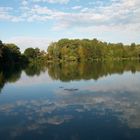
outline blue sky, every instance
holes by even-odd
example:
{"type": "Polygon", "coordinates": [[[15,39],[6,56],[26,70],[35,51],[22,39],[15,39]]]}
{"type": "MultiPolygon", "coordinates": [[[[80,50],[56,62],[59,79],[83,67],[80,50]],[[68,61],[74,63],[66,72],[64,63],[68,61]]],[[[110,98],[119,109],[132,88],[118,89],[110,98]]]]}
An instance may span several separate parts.
{"type": "Polygon", "coordinates": [[[133,42],[140,43],[140,0],[0,0],[0,39],[6,42],[11,42],[15,43],[23,50],[28,47],[39,47],[43,49],[46,49],[49,43],[57,40],[63,38],[97,38],[104,41],[113,42],[122,42],[126,44],[133,42]]]}

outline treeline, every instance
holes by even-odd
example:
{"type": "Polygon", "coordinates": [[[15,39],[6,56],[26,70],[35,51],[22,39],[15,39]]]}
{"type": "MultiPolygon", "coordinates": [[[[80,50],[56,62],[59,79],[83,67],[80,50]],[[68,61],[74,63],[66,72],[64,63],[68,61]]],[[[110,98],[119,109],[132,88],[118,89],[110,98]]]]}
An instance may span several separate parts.
{"type": "Polygon", "coordinates": [[[62,39],[57,42],[51,43],[48,48],[47,51],[48,52],[42,51],[38,48],[27,48],[22,54],[21,52],[19,48],[19,47],[14,44],[5,44],[0,41],[0,66],[13,64],[24,65],[31,63],[36,65],[41,64],[46,64],[51,61],[72,61],[76,61],[99,60],[112,60],[133,59],[140,59],[140,45],[135,45],[137,44],[133,43],[130,45],[124,45],[121,43],[114,44],[112,43],[103,42],[96,39],[91,40],[87,39],[79,40],[81,39],[62,39]]]}
{"type": "Polygon", "coordinates": [[[14,44],[5,44],[1,42],[3,41],[0,41],[0,66],[7,65],[11,65],[20,63],[20,64],[26,61],[26,57],[25,59],[24,55],[21,54],[19,47],[18,47],[14,44]]]}
{"type": "Polygon", "coordinates": [[[74,61],[93,60],[98,60],[113,59],[117,60],[124,59],[139,59],[140,57],[140,45],[135,45],[137,44],[133,43],[130,45],[124,45],[121,43],[116,43],[118,44],[103,42],[96,39],[91,40],[87,39],[79,40],[81,39],[62,39],[57,42],[51,43],[48,48],[48,60],[59,60],[70,61],[74,61]]]}
{"type": "Polygon", "coordinates": [[[38,48],[28,48],[23,52],[25,53],[21,53],[20,48],[14,44],[6,44],[1,42],[3,41],[0,41],[0,68],[2,68],[4,66],[8,66],[10,67],[12,65],[19,65],[21,66],[26,65],[32,62],[33,61],[44,62],[46,59],[47,61],[46,57],[47,55],[45,51],[42,51],[38,48]]]}

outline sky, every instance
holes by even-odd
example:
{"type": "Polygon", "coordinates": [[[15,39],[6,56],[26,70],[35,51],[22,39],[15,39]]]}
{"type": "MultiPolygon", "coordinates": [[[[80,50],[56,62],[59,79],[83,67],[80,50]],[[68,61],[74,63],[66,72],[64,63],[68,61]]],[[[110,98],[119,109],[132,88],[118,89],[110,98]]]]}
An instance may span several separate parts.
{"type": "Polygon", "coordinates": [[[0,40],[6,43],[15,43],[23,50],[28,47],[39,47],[42,49],[46,50],[48,45],[52,42],[58,40],[62,38],[87,38],[91,39],[96,38],[102,41],[112,42],[114,43],[121,42],[125,44],[129,44],[133,42],[140,43],[140,0],[0,0],[0,40]]]}

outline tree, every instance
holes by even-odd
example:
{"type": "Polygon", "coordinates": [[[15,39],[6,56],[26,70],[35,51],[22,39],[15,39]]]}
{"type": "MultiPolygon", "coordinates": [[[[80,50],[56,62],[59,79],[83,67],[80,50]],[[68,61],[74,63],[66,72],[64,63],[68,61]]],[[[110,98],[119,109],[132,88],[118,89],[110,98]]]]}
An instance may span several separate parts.
{"type": "Polygon", "coordinates": [[[96,39],[88,40],[90,39],[81,39],[83,40],[75,39],[62,39],[57,42],[50,44],[48,48],[48,55],[50,60],[58,59],[59,60],[70,61],[88,60],[92,60],[99,59],[97,60],[110,59],[118,59],[116,60],[127,58],[137,58],[139,57],[139,53],[138,53],[140,49],[139,45],[137,45],[134,43],[133,43],[130,45],[124,45],[121,43],[116,43],[118,44],[113,43],[109,43],[100,41],[96,39]]]}
{"type": "Polygon", "coordinates": [[[36,58],[38,54],[38,49],[31,48],[27,48],[24,52],[24,54],[27,58],[32,59],[36,58]]]}
{"type": "Polygon", "coordinates": [[[2,53],[3,45],[2,41],[0,39],[0,57],[2,57],[2,53]]]}
{"type": "Polygon", "coordinates": [[[10,54],[8,54],[11,60],[12,58],[12,61],[17,62],[20,60],[21,54],[19,47],[14,44],[5,44],[5,46],[8,50],[8,53],[10,54]]]}

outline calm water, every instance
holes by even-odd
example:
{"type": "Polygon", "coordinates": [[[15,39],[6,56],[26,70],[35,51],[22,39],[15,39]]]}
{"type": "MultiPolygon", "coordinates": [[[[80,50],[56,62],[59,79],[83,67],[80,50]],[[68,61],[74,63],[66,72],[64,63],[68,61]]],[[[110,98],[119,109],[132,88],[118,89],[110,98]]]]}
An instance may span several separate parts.
{"type": "Polygon", "coordinates": [[[14,69],[13,68],[9,69],[6,68],[0,71],[0,140],[8,140],[12,139],[19,140],[72,140],[140,140],[140,62],[136,61],[127,62],[120,62],[77,63],[63,64],[50,64],[47,66],[35,66],[31,65],[23,70],[18,67],[14,69]]]}

